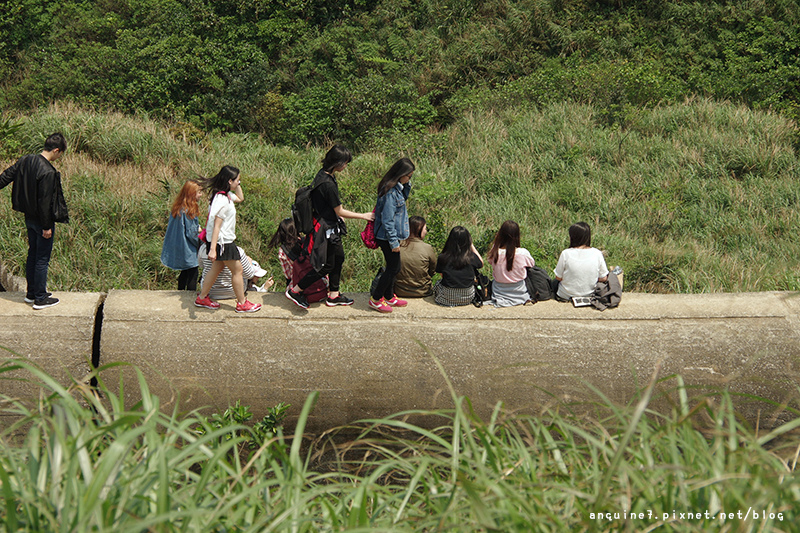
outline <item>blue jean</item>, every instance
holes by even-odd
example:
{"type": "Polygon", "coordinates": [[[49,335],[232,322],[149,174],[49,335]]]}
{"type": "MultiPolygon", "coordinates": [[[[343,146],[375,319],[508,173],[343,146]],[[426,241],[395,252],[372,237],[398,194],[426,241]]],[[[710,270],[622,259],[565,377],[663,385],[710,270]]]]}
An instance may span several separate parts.
{"type": "Polygon", "coordinates": [[[49,263],[53,246],[53,242],[55,233],[54,229],[51,238],[47,239],[42,236],[43,229],[40,223],[36,219],[26,218],[26,222],[29,245],[26,267],[27,291],[26,296],[37,301],[44,300],[47,296],[46,288],[49,263]]]}

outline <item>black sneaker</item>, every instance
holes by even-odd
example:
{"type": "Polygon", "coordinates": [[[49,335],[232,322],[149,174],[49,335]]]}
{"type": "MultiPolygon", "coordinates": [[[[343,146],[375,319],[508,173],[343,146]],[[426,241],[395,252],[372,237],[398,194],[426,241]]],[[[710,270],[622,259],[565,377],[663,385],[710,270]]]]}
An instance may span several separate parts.
{"type": "MultiPolygon", "coordinates": [[[[24,298],[24,302],[30,304],[35,303],[35,299],[34,296],[25,294],[27,296],[24,298]]],[[[49,298],[53,294],[49,292],[46,292],[46,296],[44,297],[49,298]]]]}
{"type": "Polygon", "coordinates": [[[56,298],[48,297],[43,299],[35,301],[33,307],[34,310],[44,309],[50,307],[57,305],[60,301],[56,298]]]}
{"type": "Polygon", "coordinates": [[[296,293],[287,288],[285,295],[288,299],[295,303],[298,306],[304,309],[308,309],[309,304],[304,294],[300,293],[296,293]]]}
{"type": "Polygon", "coordinates": [[[347,297],[340,293],[337,297],[332,299],[329,296],[326,300],[326,305],[330,307],[339,306],[339,305],[344,306],[348,306],[353,304],[354,300],[347,297]]]}

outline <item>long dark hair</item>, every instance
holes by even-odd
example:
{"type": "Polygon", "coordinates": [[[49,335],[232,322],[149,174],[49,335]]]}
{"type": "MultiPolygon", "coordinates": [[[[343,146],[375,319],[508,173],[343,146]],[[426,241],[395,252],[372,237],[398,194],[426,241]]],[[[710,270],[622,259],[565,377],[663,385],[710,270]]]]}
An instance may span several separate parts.
{"type": "Polygon", "coordinates": [[[210,178],[202,178],[200,182],[204,189],[209,191],[209,204],[213,201],[214,196],[219,192],[227,193],[230,192],[230,181],[235,180],[240,173],[239,169],[229,165],[225,165],[216,175],[210,178]]]}
{"type": "Polygon", "coordinates": [[[568,231],[570,239],[570,248],[575,248],[583,246],[591,246],[591,230],[589,225],[584,222],[578,222],[571,226],[568,231]]]}
{"type": "Polygon", "coordinates": [[[379,182],[377,189],[378,197],[381,197],[388,193],[393,187],[395,187],[401,178],[414,172],[415,167],[412,161],[408,158],[404,157],[395,162],[379,182]]]}
{"type": "Polygon", "coordinates": [[[440,258],[440,263],[456,270],[463,268],[470,264],[472,239],[468,230],[460,225],[452,228],[444,245],[440,258]]]}
{"type": "Polygon", "coordinates": [[[352,161],[352,154],[347,148],[342,145],[336,144],[326,154],[322,162],[322,169],[326,172],[331,173],[337,168],[352,161]]]}
{"type": "Polygon", "coordinates": [[[426,224],[425,218],[418,216],[413,216],[409,218],[409,227],[410,237],[422,238],[422,231],[426,224]]]}
{"type": "Polygon", "coordinates": [[[518,224],[511,220],[507,220],[501,226],[495,237],[488,256],[490,263],[496,263],[499,258],[499,251],[502,247],[506,252],[506,270],[511,271],[513,264],[516,248],[520,247],[520,229],[518,224]]]}
{"type": "Polygon", "coordinates": [[[413,216],[409,218],[409,238],[405,240],[401,243],[401,246],[408,246],[410,239],[415,238],[422,240],[422,231],[426,224],[426,220],[420,216],[413,216]]]}
{"type": "Polygon", "coordinates": [[[292,218],[285,218],[280,222],[278,227],[268,244],[268,248],[271,249],[280,246],[285,246],[291,249],[298,241],[299,236],[292,218]]]}

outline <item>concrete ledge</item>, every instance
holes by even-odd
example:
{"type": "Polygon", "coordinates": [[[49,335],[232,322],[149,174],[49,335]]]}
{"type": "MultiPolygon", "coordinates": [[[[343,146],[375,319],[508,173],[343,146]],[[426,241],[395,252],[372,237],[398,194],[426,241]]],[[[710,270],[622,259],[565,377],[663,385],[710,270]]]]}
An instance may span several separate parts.
{"type": "MultiPolygon", "coordinates": [[[[59,292],[54,295],[61,300],[57,306],[40,310],[33,310],[31,305],[24,303],[25,292],[0,292],[0,361],[20,357],[28,360],[40,366],[61,383],[66,385],[71,383],[72,378],[81,379],[90,372],[96,315],[105,295],[100,293],[59,292]]],[[[28,374],[21,372],[4,373],[0,382],[0,391],[7,396],[22,398],[38,397],[39,390],[26,381],[20,381],[13,378],[30,378],[28,374]]]]}
{"type": "Polygon", "coordinates": [[[4,264],[0,263],[0,285],[3,291],[14,292],[21,292],[26,290],[27,284],[25,278],[13,275],[10,270],[4,264]]]}
{"type": "MultiPolygon", "coordinates": [[[[796,404],[800,382],[800,294],[779,292],[735,294],[673,295],[624,294],[621,307],[603,312],[552,302],[505,309],[464,307],[451,309],[437,306],[430,299],[412,300],[409,306],[384,316],[368,308],[366,294],[357,294],[355,306],[330,308],[315,303],[309,311],[298,309],[280,293],[253,294],[250,300],[263,303],[263,310],[253,314],[235,314],[232,301],[223,301],[221,310],[213,311],[193,306],[194,294],[171,291],[111,291],[105,301],[100,363],[123,361],[140,367],[165,408],[191,409],[206,406],[223,409],[238,399],[251,406],[258,419],[277,402],[290,402],[296,416],[309,392],[318,390],[321,394],[308,429],[317,431],[363,418],[378,417],[410,409],[432,409],[452,406],[449,391],[433,357],[439,360],[458,395],[468,395],[479,414],[486,416],[499,400],[509,409],[535,413],[559,400],[590,403],[599,399],[592,386],[615,402],[629,403],[658,367],[661,379],[678,373],[697,391],[727,387],[737,394],[762,396],[775,402],[796,404]]],[[[741,398],[736,401],[743,416],[764,426],[774,416],[785,419],[787,412],[741,398]]],[[[131,370],[116,367],[102,376],[109,386],[118,382],[118,371],[133,379],[131,370]]],[[[666,380],[659,386],[664,392],[675,388],[674,380],[666,380]]],[[[135,387],[135,381],[126,378],[126,394],[135,387]]],[[[656,405],[669,408],[668,394],[656,405]]]]}

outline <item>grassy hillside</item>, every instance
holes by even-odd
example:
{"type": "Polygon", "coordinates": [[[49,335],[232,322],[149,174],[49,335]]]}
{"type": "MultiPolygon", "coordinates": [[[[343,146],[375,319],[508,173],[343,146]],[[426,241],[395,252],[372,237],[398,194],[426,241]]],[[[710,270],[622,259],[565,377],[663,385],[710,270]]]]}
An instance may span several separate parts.
{"type": "MultiPolygon", "coordinates": [[[[339,179],[344,206],[360,212],[373,209],[377,181],[398,155],[409,155],[418,166],[408,212],[427,217],[431,234],[428,240],[439,249],[452,225],[466,225],[483,253],[503,220],[514,219],[522,226],[524,243],[539,264],[551,271],[567,241],[567,226],[582,219],[592,225],[595,246],[607,251],[608,263],[623,265],[627,290],[662,292],[800,290],[799,247],[795,234],[800,224],[799,160],[793,143],[797,125],[782,117],[736,105],[699,99],[634,112],[622,126],[607,127],[601,107],[567,103],[465,115],[446,131],[385,137],[372,152],[359,153],[339,179]]],[[[71,149],[59,163],[71,216],[70,225],[58,226],[50,277],[51,290],[106,290],[112,288],[175,288],[175,273],[160,265],[160,249],[171,199],[186,178],[214,173],[225,163],[241,168],[246,198],[239,211],[237,231],[242,247],[280,278],[276,257],[266,251],[266,243],[280,220],[288,215],[295,188],[311,180],[325,151],[317,147],[299,150],[268,145],[255,135],[203,135],[188,127],[165,127],[145,117],[134,118],[61,104],[14,119],[23,125],[5,141],[22,152],[38,151],[45,134],[58,130],[66,133],[71,149]]],[[[380,253],[363,247],[358,236],[364,222],[351,221],[345,243],[344,291],[364,291],[382,260],[380,253]]],[[[10,209],[10,187],[0,193],[0,259],[21,274],[27,247],[22,217],[10,209]]],[[[2,168],[14,161],[8,154],[2,168]]]]}

